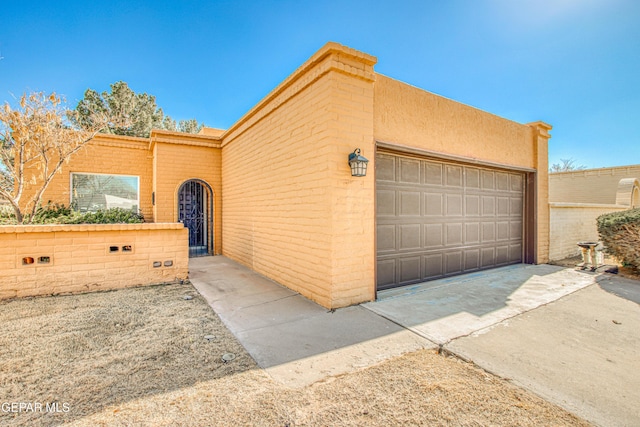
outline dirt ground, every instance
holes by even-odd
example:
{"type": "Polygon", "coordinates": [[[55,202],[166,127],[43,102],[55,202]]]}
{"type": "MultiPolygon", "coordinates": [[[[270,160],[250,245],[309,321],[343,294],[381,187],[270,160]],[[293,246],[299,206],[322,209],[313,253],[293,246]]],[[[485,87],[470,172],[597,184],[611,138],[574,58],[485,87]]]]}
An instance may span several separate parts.
{"type": "Polygon", "coordinates": [[[405,355],[370,368],[317,383],[302,389],[290,389],[275,382],[260,369],[189,283],[182,285],[165,285],[79,295],[35,298],[0,302],[0,426],[58,425],[64,423],[74,426],[396,426],[418,425],[439,426],[582,426],[588,424],[556,406],[468,363],[427,350],[405,355]],[[232,361],[223,361],[222,356],[229,353],[236,355],[232,361]]]}

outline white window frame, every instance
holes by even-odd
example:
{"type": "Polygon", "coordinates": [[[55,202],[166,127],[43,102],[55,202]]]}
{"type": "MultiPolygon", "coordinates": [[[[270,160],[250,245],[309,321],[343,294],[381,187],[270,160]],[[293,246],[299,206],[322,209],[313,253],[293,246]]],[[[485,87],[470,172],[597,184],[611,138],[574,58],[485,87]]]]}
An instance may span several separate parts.
{"type": "Polygon", "coordinates": [[[70,190],[69,199],[70,206],[73,206],[74,198],[74,192],[73,181],[74,175],[79,175],[102,176],[111,176],[129,178],[134,178],[136,181],[137,198],[136,200],[138,213],[141,211],[140,202],[140,176],[133,175],[106,173],[79,172],[70,172],[69,179],[69,186],[70,190]]]}

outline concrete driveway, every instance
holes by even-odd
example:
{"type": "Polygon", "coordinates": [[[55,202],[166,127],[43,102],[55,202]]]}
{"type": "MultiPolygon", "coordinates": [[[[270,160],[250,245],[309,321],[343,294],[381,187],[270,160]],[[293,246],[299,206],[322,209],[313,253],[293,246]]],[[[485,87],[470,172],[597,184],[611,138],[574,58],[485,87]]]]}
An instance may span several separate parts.
{"type": "Polygon", "coordinates": [[[640,426],[640,283],[610,275],[601,275],[544,265],[540,266],[515,266],[417,286],[410,289],[381,293],[379,301],[364,305],[380,314],[439,344],[443,349],[523,387],[595,424],[606,426],[640,426]]]}
{"type": "Polygon", "coordinates": [[[375,364],[410,351],[441,348],[527,389],[595,424],[607,426],[636,426],[640,424],[640,282],[548,265],[517,265],[380,292],[378,301],[333,311],[328,311],[294,292],[222,256],[190,259],[190,280],[261,367],[276,380],[292,387],[298,387],[375,364]]]}

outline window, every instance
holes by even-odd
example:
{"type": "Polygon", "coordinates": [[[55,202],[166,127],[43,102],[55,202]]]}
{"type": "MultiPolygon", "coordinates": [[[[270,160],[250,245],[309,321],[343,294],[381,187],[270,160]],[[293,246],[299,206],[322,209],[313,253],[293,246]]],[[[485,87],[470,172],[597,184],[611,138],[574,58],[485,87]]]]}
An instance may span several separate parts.
{"type": "Polygon", "coordinates": [[[138,212],[139,208],[139,177],[135,176],[98,174],[78,173],[71,173],[71,205],[76,210],[83,212],[94,212],[101,209],[121,208],[138,212]]]}

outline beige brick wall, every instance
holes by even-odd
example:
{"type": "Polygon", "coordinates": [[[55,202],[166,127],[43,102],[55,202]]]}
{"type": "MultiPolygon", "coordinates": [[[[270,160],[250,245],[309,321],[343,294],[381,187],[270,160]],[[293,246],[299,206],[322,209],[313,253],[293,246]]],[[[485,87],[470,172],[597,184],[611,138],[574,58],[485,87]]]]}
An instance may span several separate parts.
{"type": "Polygon", "coordinates": [[[599,241],[596,221],[597,217],[606,213],[621,211],[627,209],[627,207],[612,205],[550,203],[550,243],[549,258],[553,261],[575,256],[580,254],[580,250],[577,246],[577,242],[582,241],[599,241]]]}
{"type": "Polygon", "coordinates": [[[222,251],[222,195],[221,154],[220,143],[217,137],[185,134],[163,131],[153,131],[151,138],[151,147],[153,155],[153,190],[155,194],[154,216],[157,222],[178,222],[178,192],[181,185],[191,179],[200,179],[209,184],[214,194],[214,253],[219,255],[222,251]]]}
{"type": "MultiPolygon", "coordinates": [[[[61,172],[55,175],[42,199],[42,205],[50,201],[68,206],[71,202],[70,183],[70,172],[115,174],[139,176],[140,208],[147,222],[153,222],[152,201],[151,197],[152,187],[152,158],[149,149],[149,140],[144,138],[136,138],[113,135],[104,135],[100,134],[86,146],[71,157],[70,161],[63,165],[61,172]]],[[[22,206],[36,190],[30,186],[26,191],[21,204],[22,206]]],[[[38,172],[34,170],[26,172],[25,177],[29,179],[38,172]]]]}
{"type": "Polygon", "coordinates": [[[188,278],[188,231],[179,224],[107,224],[101,225],[0,226],[0,299],[29,296],[96,291],[177,281],[188,278]],[[154,267],[154,263],[159,263],[159,267],[154,267]]]}
{"type": "Polygon", "coordinates": [[[628,166],[593,169],[577,171],[556,173],[549,174],[550,189],[549,190],[549,202],[568,203],[581,203],[612,204],[616,204],[616,194],[620,180],[626,178],[633,178],[640,179],[640,165],[632,165],[628,166]]]}
{"type": "Polygon", "coordinates": [[[550,126],[540,123],[527,125],[514,122],[409,85],[377,73],[375,87],[374,110],[374,136],[376,141],[394,145],[428,151],[435,154],[508,167],[536,170],[537,178],[537,262],[544,263],[548,258],[548,190],[547,173],[548,165],[547,148],[550,126]]]}
{"type": "Polygon", "coordinates": [[[541,122],[529,124],[532,130],[532,136],[534,148],[534,168],[537,170],[536,175],[536,188],[537,186],[535,201],[537,205],[535,215],[535,219],[537,223],[536,249],[537,253],[536,258],[538,264],[549,262],[550,234],[550,216],[548,195],[549,191],[548,166],[548,141],[550,137],[548,132],[551,127],[541,122]]]}
{"type": "Polygon", "coordinates": [[[324,47],[230,129],[223,138],[223,253],[236,260],[327,307],[338,307],[374,299],[374,230],[373,173],[364,178],[352,178],[347,162],[348,154],[358,147],[373,160],[372,118],[373,110],[373,57],[333,44],[324,47]]]}

